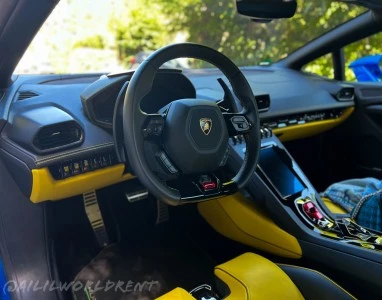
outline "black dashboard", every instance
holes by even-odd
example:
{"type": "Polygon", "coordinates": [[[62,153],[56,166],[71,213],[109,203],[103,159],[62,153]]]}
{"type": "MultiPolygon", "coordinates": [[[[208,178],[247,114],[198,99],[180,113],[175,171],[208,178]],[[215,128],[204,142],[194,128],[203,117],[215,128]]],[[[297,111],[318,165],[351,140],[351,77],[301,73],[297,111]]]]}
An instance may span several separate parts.
{"type": "MultiPolygon", "coordinates": [[[[129,81],[133,73],[133,71],[125,74],[119,74],[103,76],[93,84],[87,87],[81,94],[81,98],[85,113],[90,120],[101,127],[108,128],[112,128],[114,110],[119,93],[125,83],[129,81]]],[[[196,98],[196,93],[195,88],[187,77],[183,75],[181,71],[168,69],[161,69],[157,74],[150,92],[142,99],[141,108],[145,113],[155,113],[174,100],[190,98],[196,98]]]]}
{"type": "MultiPolygon", "coordinates": [[[[16,77],[13,86],[1,95],[0,110],[0,153],[12,173],[24,182],[23,191],[29,195],[40,175],[36,170],[49,170],[51,177],[48,181],[54,186],[59,181],[100,169],[119,164],[114,155],[114,143],[112,131],[112,122],[116,101],[121,88],[132,76],[132,71],[123,74],[51,75],[22,76],[16,77]]],[[[241,68],[251,86],[261,108],[260,115],[262,125],[272,129],[278,137],[282,137],[286,128],[299,129],[305,123],[312,122],[317,125],[334,126],[349,114],[348,109],[354,107],[354,88],[344,83],[324,79],[288,69],[273,67],[247,67],[241,68]]],[[[143,101],[141,109],[148,113],[154,113],[173,100],[185,98],[201,98],[213,101],[222,100],[224,93],[217,79],[224,78],[221,72],[215,69],[181,70],[161,70],[155,78],[153,88],[143,101]]],[[[285,137],[291,137],[290,132],[286,132],[285,137]]]]}

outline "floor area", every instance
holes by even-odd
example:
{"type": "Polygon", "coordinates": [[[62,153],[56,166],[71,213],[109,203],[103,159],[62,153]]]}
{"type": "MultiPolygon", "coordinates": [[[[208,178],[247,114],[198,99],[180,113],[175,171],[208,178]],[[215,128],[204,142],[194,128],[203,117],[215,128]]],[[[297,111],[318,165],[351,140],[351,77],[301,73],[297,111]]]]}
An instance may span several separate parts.
{"type": "MultiPolygon", "coordinates": [[[[181,287],[189,291],[202,284],[215,285],[215,279],[213,273],[214,267],[245,252],[254,252],[264,256],[274,262],[298,265],[318,270],[327,275],[357,296],[362,294],[366,290],[358,290],[349,278],[332,270],[327,266],[302,259],[298,260],[285,259],[260,252],[230,240],[216,233],[198,213],[196,205],[169,208],[170,221],[156,225],[156,199],[148,199],[134,203],[128,202],[120,185],[99,191],[99,201],[105,224],[109,233],[110,245],[103,249],[99,247],[85,214],[82,199],[76,198],[51,204],[51,214],[54,221],[53,232],[53,245],[56,256],[57,271],[62,281],[71,281],[75,279],[84,283],[93,282],[86,291],[79,291],[73,295],[70,291],[66,295],[68,299],[74,298],[79,300],[102,299],[109,300],[152,299],[176,287],[181,287]],[[100,287],[107,286],[108,281],[115,283],[106,291],[97,291],[94,285],[98,282],[100,287]],[[149,290],[147,283],[153,283],[149,290]],[[121,281],[119,288],[114,285],[121,281]]],[[[132,187],[125,187],[126,191],[132,187]]]]}

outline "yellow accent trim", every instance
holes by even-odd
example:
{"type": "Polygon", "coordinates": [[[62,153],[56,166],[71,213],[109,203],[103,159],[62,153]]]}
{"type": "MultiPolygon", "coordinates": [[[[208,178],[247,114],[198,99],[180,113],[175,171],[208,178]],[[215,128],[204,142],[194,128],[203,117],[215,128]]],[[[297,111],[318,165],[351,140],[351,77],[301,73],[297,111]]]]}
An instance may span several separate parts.
{"type": "Polygon", "coordinates": [[[331,201],[330,199],[326,198],[322,198],[323,201],[326,206],[332,213],[337,214],[348,214],[348,212],[344,209],[331,201]]]}
{"type": "Polygon", "coordinates": [[[310,137],[321,133],[329,130],[337,126],[346,120],[354,111],[354,107],[346,108],[341,116],[335,119],[319,121],[310,122],[305,124],[288,126],[284,128],[277,128],[273,129],[273,133],[278,136],[280,140],[284,142],[299,139],[310,137]]]}
{"type": "Polygon", "coordinates": [[[159,300],[194,300],[196,299],[192,296],[185,290],[181,288],[178,287],[173,290],[165,294],[158,298],[156,299],[159,300]]]}
{"type": "Polygon", "coordinates": [[[33,182],[30,200],[35,203],[51,200],[58,200],[82,194],[89,191],[105,187],[117,183],[133,178],[132,174],[123,174],[125,167],[123,163],[115,166],[105,168],[78,175],[65,179],[59,180],[55,180],[52,176],[48,168],[34,169],[32,171],[32,178],[33,182]]]}
{"type": "Polygon", "coordinates": [[[319,230],[318,228],[318,232],[322,235],[330,237],[337,239],[340,239],[339,235],[337,233],[329,231],[319,230]]]}
{"type": "Polygon", "coordinates": [[[285,257],[294,258],[300,258],[302,255],[302,251],[297,239],[279,227],[261,210],[241,194],[236,192],[236,194],[217,199],[199,203],[198,206],[199,212],[214,229],[221,234],[231,239],[239,242],[270,253],[285,257]]]}
{"type": "Polygon", "coordinates": [[[302,269],[317,273],[319,275],[323,277],[327,280],[331,282],[336,286],[350,297],[353,299],[357,300],[357,298],[356,298],[351,294],[339,285],[334,281],[322,273],[316,270],[303,267],[291,265],[285,264],[277,264],[281,266],[287,266],[302,269]]]}
{"type": "Polygon", "coordinates": [[[248,299],[285,299],[287,294],[287,299],[304,299],[300,292],[289,277],[275,264],[261,256],[251,253],[246,253],[242,255],[216,267],[215,270],[215,275],[226,284],[227,284],[230,290],[230,294],[225,300],[248,299]]]}

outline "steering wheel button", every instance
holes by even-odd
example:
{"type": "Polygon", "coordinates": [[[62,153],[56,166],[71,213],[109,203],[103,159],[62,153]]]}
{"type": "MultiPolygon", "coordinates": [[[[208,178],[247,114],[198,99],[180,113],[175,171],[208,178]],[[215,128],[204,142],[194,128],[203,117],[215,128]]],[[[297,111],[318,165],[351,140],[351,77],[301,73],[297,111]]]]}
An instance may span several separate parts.
{"type": "Polygon", "coordinates": [[[90,166],[89,165],[89,161],[86,159],[84,159],[82,163],[82,171],[85,172],[89,171],[90,166]]]}
{"type": "Polygon", "coordinates": [[[71,175],[71,172],[70,165],[64,165],[62,168],[62,178],[65,178],[71,175]]]}
{"type": "Polygon", "coordinates": [[[245,131],[249,129],[249,124],[247,120],[244,116],[236,116],[231,118],[232,125],[233,125],[236,131],[240,132],[245,131]]]}
{"type": "Polygon", "coordinates": [[[199,180],[199,183],[204,191],[209,191],[213,190],[217,188],[217,186],[216,182],[213,181],[210,176],[206,175],[202,175],[199,180]]]}
{"type": "Polygon", "coordinates": [[[202,184],[204,191],[208,191],[211,190],[216,189],[216,183],[214,182],[206,182],[202,184]]]}

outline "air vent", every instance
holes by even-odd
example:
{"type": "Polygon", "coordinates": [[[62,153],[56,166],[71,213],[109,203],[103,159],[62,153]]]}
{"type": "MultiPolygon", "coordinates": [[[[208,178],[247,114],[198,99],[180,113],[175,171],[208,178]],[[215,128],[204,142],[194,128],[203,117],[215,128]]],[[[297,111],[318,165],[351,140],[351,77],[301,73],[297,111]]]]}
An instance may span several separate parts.
{"type": "Polygon", "coordinates": [[[337,93],[336,98],[339,101],[352,101],[354,100],[355,92],[353,87],[346,87],[344,88],[343,88],[337,93]]]}
{"type": "Polygon", "coordinates": [[[35,138],[33,142],[34,146],[40,150],[45,151],[55,149],[55,150],[67,148],[81,143],[83,139],[83,134],[82,129],[77,122],[73,121],[68,121],[70,122],[65,122],[51,125],[44,127],[40,129],[35,138]]]}
{"type": "Polygon", "coordinates": [[[261,95],[257,95],[255,96],[258,108],[260,112],[263,112],[269,110],[270,104],[270,96],[268,94],[265,94],[261,95]]]}
{"type": "Polygon", "coordinates": [[[35,92],[31,91],[20,91],[17,100],[20,101],[24,100],[38,96],[39,96],[39,94],[35,92]]]}

